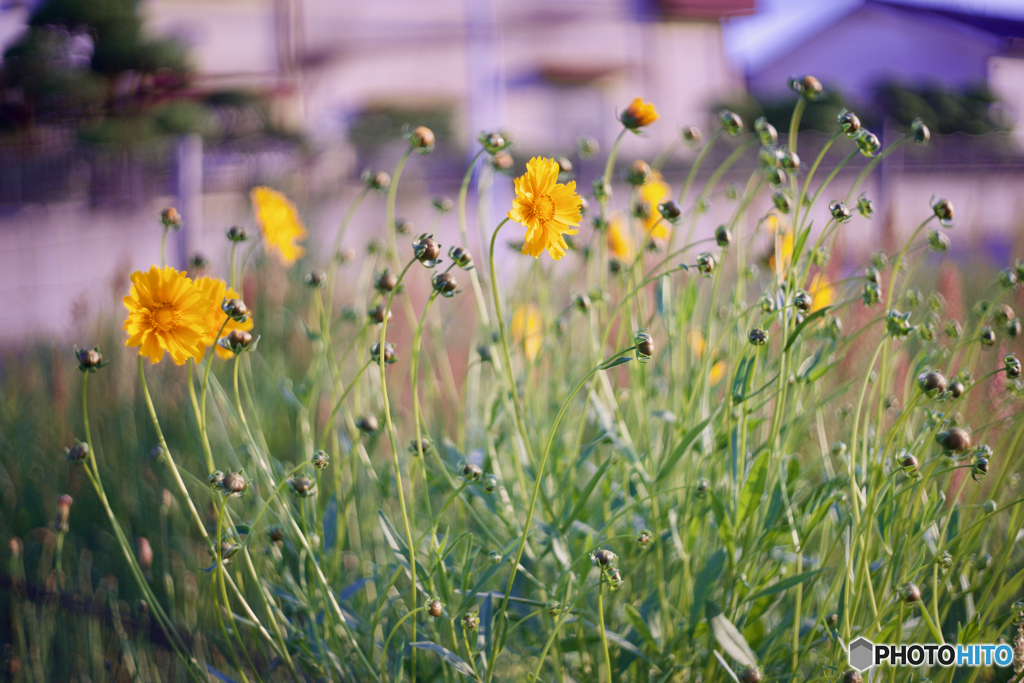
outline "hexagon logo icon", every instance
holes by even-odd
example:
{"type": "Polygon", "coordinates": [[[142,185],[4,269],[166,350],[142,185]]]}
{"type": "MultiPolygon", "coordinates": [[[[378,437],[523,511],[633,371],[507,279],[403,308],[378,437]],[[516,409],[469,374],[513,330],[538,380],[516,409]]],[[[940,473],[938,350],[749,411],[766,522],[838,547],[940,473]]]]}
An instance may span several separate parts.
{"type": "Polygon", "coordinates": [[[848,650],[848,658],[850,666],[859,671],[865,671],[873,665],[873,653],[874,647],[872,642],[862,637],[860,637],[850,643],[848,650]]]}

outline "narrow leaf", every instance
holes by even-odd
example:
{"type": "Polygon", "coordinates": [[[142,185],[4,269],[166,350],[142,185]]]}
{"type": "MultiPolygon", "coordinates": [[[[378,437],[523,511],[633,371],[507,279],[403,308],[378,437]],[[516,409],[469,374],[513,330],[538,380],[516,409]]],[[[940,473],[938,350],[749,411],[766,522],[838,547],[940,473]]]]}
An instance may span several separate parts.
{"type": "Polygon", "coordinates": [[[741,493],[737,513],[737,527],[743,524],[749,515],[759,507],[763,496],[767,480],[770,455],[769,451],[765,450],[755,459],[741,493]]]}
{"type": "Polygon", "coordinates": [[[453,669],[462,674],[468,676],[475,676],[473,669],[462,659],[457,655],[446,648],[431,641],[410,642],[409,646],[434,652],[451,665],[453,669]]]}
{"type": "Polygon", "coordinates": [[[746,641],[744,637],[732,622],[725,616],[714,602],[707,600],[706,605],[707,617],[713,634],[716,640],[725,652],[736,661],[746,667],[752,668],[757,666],[756,656],[746,641]]]}

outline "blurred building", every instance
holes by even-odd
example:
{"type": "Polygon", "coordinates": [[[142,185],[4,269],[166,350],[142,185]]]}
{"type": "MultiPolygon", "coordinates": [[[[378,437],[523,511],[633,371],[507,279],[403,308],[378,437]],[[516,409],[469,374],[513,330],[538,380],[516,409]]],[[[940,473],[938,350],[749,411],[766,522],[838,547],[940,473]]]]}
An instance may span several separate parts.
{"type": "MultiPolygon", "coordinates": [[[[725,61],[721,27],[723,20],[755,11],[755,0],[516,0],[392,0],[374,3],[330,0],[235,0],[213,3],[196,0],[151,0],[147,7],[152,29],[190,44],[202,86],[212,88],[256,88],[274,92],[278,117],[295,129],[322,140],[344,136],[351,127],[372,127],[383,117],[408,117],[421,109],[428,116],[448,118],[441,132],[452,131],[464,145],[482,128],[511,127],[525,149],[565,149],[583,132],[603,139],[617,133],[612,114],[638,95],[655,101],[667,122],[704,124],[709,106],[743,89],[743,79],[725,61]]],[[[671,138],[674,126],[662,126],[654,135],[671,138]]]]}

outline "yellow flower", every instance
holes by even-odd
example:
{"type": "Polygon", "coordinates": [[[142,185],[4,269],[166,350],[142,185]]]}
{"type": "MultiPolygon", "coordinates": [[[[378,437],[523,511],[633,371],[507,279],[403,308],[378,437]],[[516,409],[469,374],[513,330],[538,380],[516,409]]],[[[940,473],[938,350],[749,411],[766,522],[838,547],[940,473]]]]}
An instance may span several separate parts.
{"type": "Polygon", "coordinates": [[[558,260],[565,255],[567,247],[562,234],[576,234],[578,230],[571,228],[581,222],[582,199],[575,193],[575,181],[564,184],[557,183],[559,165],[555,160],[535,157],[528,162],[526,173],[514,181],[516,195],[512,210],[507,213],[509,218],[527,228],[522,253],[537,257],[546,248],[553,259],[558,260]]]}
{"type": "Polygon", "coordinates": [[[670,225],[662,217],[658,209],[658,205],[663,202],[670,189],[660,174],[655,172],[651,175],[651,180],[640,187],[639,192],[641,200],[646,203],[649,208],[648,216],[645,221],[645,228],[654,238],[665,239],[670,235],[670,225]]]}
{"type": "Polygon", "coordinates": [[[150,358],[153,363],[159,362],[167,350],[176,364],[183,364],[189,358],[201,359],[204,351],[203,341],[208,305],[201,292],[185,274],[167,266],[160,268],[153,266],[148,272],[136,271],[130,276],[133,283],[129,296],[123,299],[129,314],[122,328],[130,335],[125,346],[140,347],[140,354],[150,358]]]}
{"type": "Polygon", "coordinates": [[[833,288],[826,276],[822,273],[818,273],[812,279],[809,288],[809,292],[813,298],[811,312],[816,311],[831,305],[833,298],[833,288]]]}
{"type": "Polygon", "coordinates": [[[542,343],[541,319],[537,309],[533,304],[520,306],[514,311],[511,327],[511,335],[516,346],[523,345],[528,359],[532,363],[538,352],[542,343]]]}
{"type": "MultiPolygon", "coordinates": [[[[782,233],[780,240],[779,248],[782,257],[781,262],[781,270],[776,273],[780,279],[785,277],[786,273],[791,265],[794,246],[793,233],[788,230],[782,233]]],[[[773,249],[772,253],[769,257],[769,266],[771,270],[776,271],[775,244],[775,240],[773,240],[773,249]]]]}
{"type": "MultiPolygon", "coordinates": [[[[203,277],[195,280],[195,286],[199,288],[208,308],[205,320],[206,325],[202,342],[204,347],[215,345],[215,350],[218,356],[225,359],[230,359],[234,356],[231,351],[215,344],[219,340],[217,336],[227,317],[222,308],[223,299],[240,299],[239,294],[231,288],[221,279],[208,277],[203,277]]],[[[249,331],[254,327],[251,314],[245,321],[240,323],[229,318],[220,336],[225,336],[233,330],[249,331]]]]}
{"type": "Polygon", "coordinates": [[[724,360],[718,360],[712,367],[709,373],[709,382],[712,387],[717,386],[725,376],[727,367],[724,360]]]}
{"type": "Polygon", "coordinates": [[[626,229],[620,216],[616,216],[611,219],[608,229],[607,238],[608,247],[613,256],[620,260],[626,261],[632,259],[632,241],[628,232],[626,229]]]}
{"type": "Polygon", "coordinates": [[[700,330],[695,329],[690,332],[688,336],[688,342],[694,352],[695,356],[699,358],[702,357],[706,347],[706,343],[700,330]]]}
{"type": "Polygon", "coordinates": [[[257,221],[262,228],[265,249],[269,252],[277,252],[282,263],[287,266],[293,263],[305,253],[304,248],[296,243],[305,239],[307,232],[303,225],[295,207],[284,195],[269,188],[260,186],[252,190],[251,197],[257,221]]]}
{"type": "Polygon", "coordinates": [[[658,119],[658,114],[653,104],[644,102],[641,98],[637,97],[621,115],[620,120],[625,127],[635,131],[639,128],[649,125],[658,119]]]}

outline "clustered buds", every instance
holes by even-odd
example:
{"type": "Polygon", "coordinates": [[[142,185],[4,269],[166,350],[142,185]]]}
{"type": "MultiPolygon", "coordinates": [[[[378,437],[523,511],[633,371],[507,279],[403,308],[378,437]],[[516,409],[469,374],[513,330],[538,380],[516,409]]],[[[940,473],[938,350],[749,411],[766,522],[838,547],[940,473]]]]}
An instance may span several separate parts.
{"type": "Polygon", "coordinates": [[[439,244],[433,239],[433,235],[426,234],[422,234],[413,245],[414,254],[416,259],[423,265],[428,268],[433,268],[440,262],[441,248],[439,244]]]}
{"type": "Polygon", "coordinates": [[[653,339],[646,329],[637,332],[634,337],[634,342],[636,347],[635,352],[635,356],[638,362],[643,363],[649,362],[653,354],[653,339]]]}
{"type": "Polygon", "coordinates": [[[104,361],[102,354],[99,351],[98,345],[92,349],[79,349],[75,345],[74,350],[75,356],[79,363],[78,368],[82,373],[91,372],[95,372],[110,361],[104,361]]]}

